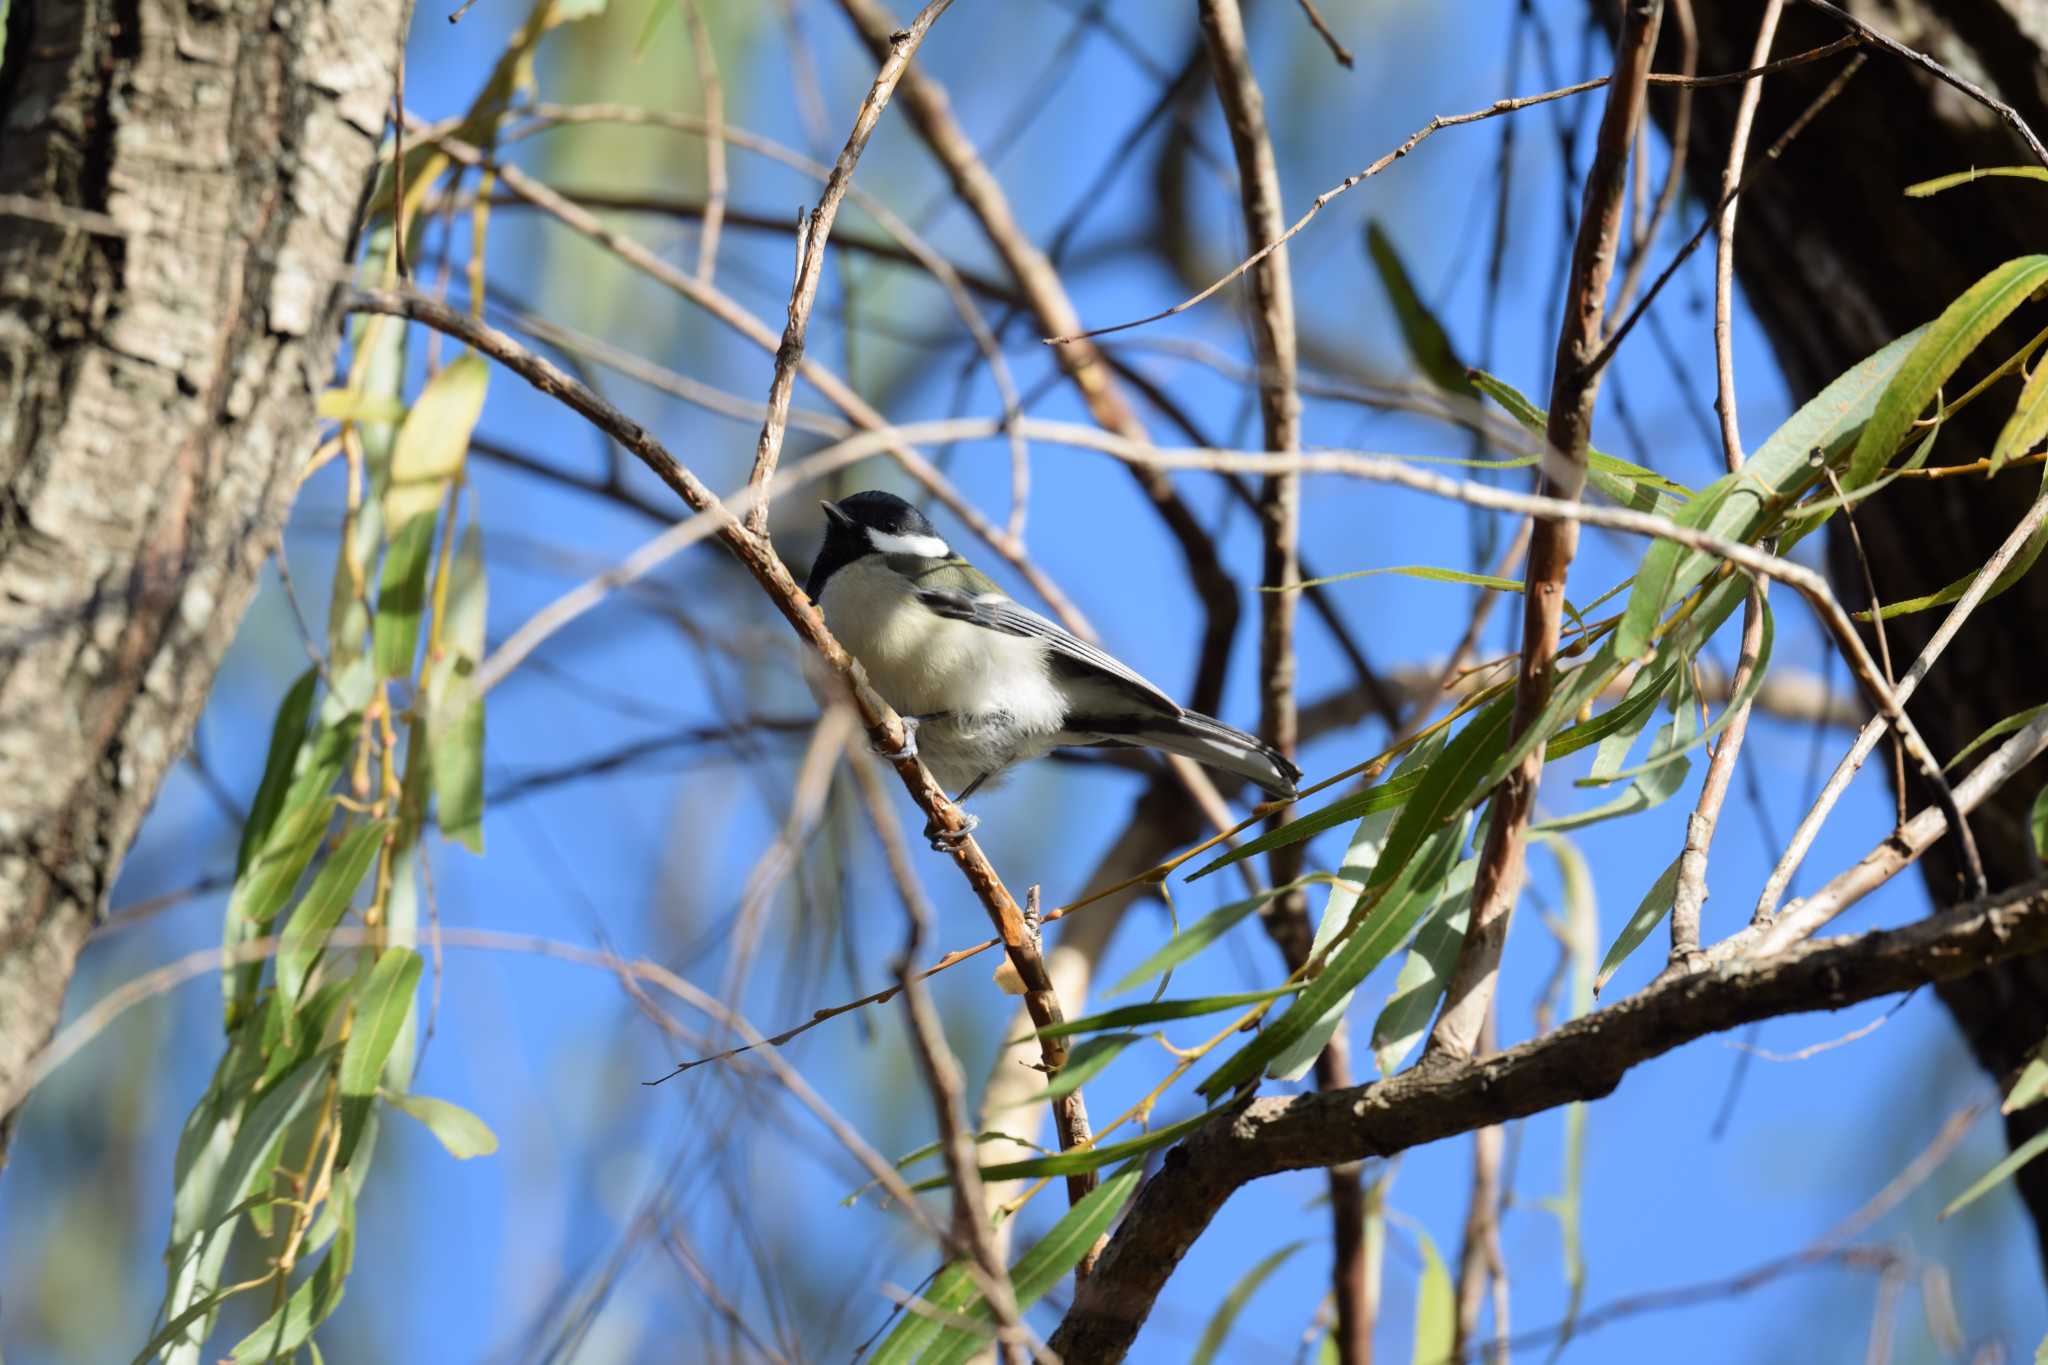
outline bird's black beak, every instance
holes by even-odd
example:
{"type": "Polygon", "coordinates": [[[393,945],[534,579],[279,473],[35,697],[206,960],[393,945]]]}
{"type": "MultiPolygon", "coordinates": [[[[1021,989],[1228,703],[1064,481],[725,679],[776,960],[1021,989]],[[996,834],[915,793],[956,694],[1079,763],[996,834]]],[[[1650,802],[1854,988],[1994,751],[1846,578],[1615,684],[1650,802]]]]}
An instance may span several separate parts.
{"type": "Polygon", "coordinates": [[[829,525],[828,530],[832,527],[845,528],[851,528],[854,524],[851,517],[847,514],[835,503],[829,500],[822,500],[820,505],[827,517],[829,525]]]}

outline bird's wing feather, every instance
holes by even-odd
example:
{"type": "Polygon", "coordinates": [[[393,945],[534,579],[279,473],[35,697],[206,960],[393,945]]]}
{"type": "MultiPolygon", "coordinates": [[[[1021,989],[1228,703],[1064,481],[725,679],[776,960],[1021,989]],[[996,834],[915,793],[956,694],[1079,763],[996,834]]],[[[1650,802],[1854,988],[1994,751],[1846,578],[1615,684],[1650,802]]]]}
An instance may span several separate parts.
{"type": "Polygon", "coordinates": [[[1104,678],[1149,704],[1178,717],[1183,710],[1156,686],[1111,655],[998,592],[973,594],[949,588],[925,588],[916,593],[921,603],[939,615],[1008,634],[1045,641],[1060,663],[1104,678]]]}

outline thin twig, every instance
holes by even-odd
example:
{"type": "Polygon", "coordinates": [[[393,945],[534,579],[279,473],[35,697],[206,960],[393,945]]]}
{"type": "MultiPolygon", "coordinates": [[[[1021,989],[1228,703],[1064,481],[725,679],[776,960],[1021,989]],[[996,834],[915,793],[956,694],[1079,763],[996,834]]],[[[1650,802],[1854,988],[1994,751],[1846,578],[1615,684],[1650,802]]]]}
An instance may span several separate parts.
{"type": "Polygon", "coordinates": [[[723,89],[711,34],[697,0],[686,0],[681,9],[688,27],[696,69],[704,103],[704,118],[709,131],[705,140],[706,166],[706,195],[696,266],[696,277],[708,286],[713,280],[728,194],[723,89]]]}
{"type": "MultiPolygon", "coordinates": [[[[1669,156],[1661,186],[1649,214],[1644,214],[1639,203],[1631,225],[1631,249],[1611,307],[1614,312],[1626,311],[1632,301],[1651,251],[1679,198],[1690,149],[1689,140],[1695,86],[1679,84],[1666,134],[1669,156]]],[[[1680,74],[1689,78],[1696,74],[1699,45],[1691,0],[1672,0],[1671,13],[1679,32],[1680,74]]],[[[1647,156],[1638,154],[1638,173],[1647,176],[1649,164],[1647,156]]],[[[1745,81],[1745,89],[1758,88],[1761,76],[1745,81]]],[[[1761,66],[1768,53],[1751,58],[1751,67],[1761,66]]],[[[1647,123],[1639,131],[1639,136],[1648,136],[1647,123]]]]}
{"type": "MultiPolygon", "coordinates": [[[[1436,116],[1393,150],[1320,195],[1302,215],[1276,241],[1255,252],[1198,293],[1162,311],[1125,322],[1086,330],[1072,329],[1043,337],[1047,345],[1063,346],[1160,321],[1195,307],[1250,270],[1259,260],[1300,233],[1328,203],[1402,159],[1439,130],[1477,122],[1605,87],[1610,78],[1601,77],[1532,95],[1499,100],[1486,108],[1452,116],[1436,116]]],[[[1652,76],[1654,83],[1695,89],[1734,83],[1819,60],[1861,44],[1863,38],[1852,36],[1754,70],[1709,77],[1652,76]]]]}
{"type": "MultiPolygon", "coordinates": [[[[1645,100],[1648,69],[1662,0],[1629,0],[1616,46],[1615,73],[1599,130],[1573,257],[1566,315],[1557,346],[1546,437],[1554,458],[1546,462],[1543,487],[1550,500],[1576,506],[1585,481],[1592,414],[1600,377],[1589,361],[1599,346],[1607,293],[1615,261],[1630,149],[1645,100]]],[[[1525,872],[1527,828],[1544,762],[1545,746],[1538,743],[1496,789],[1472,895],[1469,923],[1427,1049],[1440,1062],[1473,1056],[1493,1000],[1508,924],[1525,872]]],[[[1533,724],[1552,692],[1566,578],[1577,544],[1578,521],[1560,518],[1536,521],[1526,569],[1522,649],[1515,694],[1512,734],[1519,736],[1533,724]]]]}
{"type": "Polygon", "coordinates": [[[1318,10],[1313,0],[1298,0],[1299,6],[1310,25],[1327,46],[1335,60],[1346,69],[1354,68],[1354,56],[1337,37],[1318,10]]]}
{"type": "Polygon", "coordinates": [[[2025,143],[2037,161],[2048,167],[2048,150],[2016,110],[1929,56],[1908,47],[1872,28],[1828,0],[1803,0],[1807,5],[1830,15],[1864,41],[1902,58],[1928,72],[1997,114],[2025,143]]]}
{"type": "MultiPolygon", "coordinates": [[[[855,167],[901,77],[934,22],[950,6],[951,0],[929,0],[910,25],[892,34],[887,55],[857,113],[854,125],[825,185],[819,204],[812,210],[799,242],[799,264],[789,303],[787,321],[777,350],[768,400],[769,413],[758,439],[750,483],[764,486],[773,475],[786,433],[787,418],[811,314],[822,278],[827,241],[855,167]]],[[[764,503],[747,514],[746,528],[759,537],[767,532],[767,509],[764,503]]]]}
{"type": "MultiPolygon", "coordinates": [[[[1896,692],[1896,683],[1882,607],[1869,558],[1860,535],[1854,502],[1847,497],[1835,472],[1823,464],[1823,471],[1836,498],[1841,501],[1841,510],[1866,593],[1866,602],[1878,651],[1878,659],[1887,682],[1896,692]]],[[[1906,762],[1902,738],[1894,731],[1891,746],[1894,763],[1893,780],[1897,823],[1903,824],[1907,817],[1906,762]]]]}
{"type": "MultiPolygon", "coordinates": [[[[414,319],[458,337],[605,430],[636,456],[695,511],[717,524],[720,539],[752,574],[787,621],[841,679],[859,711],[870,741],[886,754],[913,797],[937,828],[958,836],[950,852],[1003,938],[1006,953],[1027,986],[1038,1028],[1048,1028],[1064,1018],[1036,939],[1026,928],[1022,913],[975,840],[967,832],[962,814],[906,745],[907,735],[897,714],[875,693],[766,541],[747,532],[720,499],[649,433],[577,381],[497,329],[413,292],[351,290],[344,303],[349,310],[384,313],[414,319]]],[[[1062,1147],[1086,1140],[1085,1134],[1062,1131],[1062,1147]]]]}
{"type": "MultiPolygon", "coordinates": [[[[1889,720],[1881,715],[1866,723],[1801,821],[1762,890],[1753,918],[1757,924],[1770,921],[1780,900],[1830,812],[1853,777],[1888,728],[1889,720]]],[[[2037,499],[2009,536],[1992,555],[1938,627],[1895,691],[1900,706],[1911,698],[1939,657],[2005,570],[2048,517],[2048,495],[2037,499]]]]}

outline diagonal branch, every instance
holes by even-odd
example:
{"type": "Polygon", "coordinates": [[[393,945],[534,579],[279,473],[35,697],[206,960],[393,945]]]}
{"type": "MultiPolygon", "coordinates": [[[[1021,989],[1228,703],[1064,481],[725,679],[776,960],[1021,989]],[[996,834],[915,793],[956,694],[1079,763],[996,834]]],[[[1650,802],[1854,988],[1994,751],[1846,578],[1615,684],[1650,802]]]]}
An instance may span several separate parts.
{"type": "Polygon", "coordinates": [[[1062,1359],[1109,1363],[1121,1359],[1176,1264],[1231,1194],[1252,1180],[1276,1173],[1394,1154],[1440,1139],[1611,1093],[1630,1069],[1698,1038],[1760,1019],[1837,1008],[1967,974],[1987,964],[2048,949],[2048,882],[2038,882],[1904,927],[1796,946],[1770,959],[1728,958],[1697,974],[1674,977],[1537,1039],[1482,1059],[1412,1069],[1388,1080],[1351,1090],[1252,1100],[1223,1112],[1175,1149],[1142,1189],[1049,1345],[1062,1359]]]}
{"type": "MultiPolygon", "coordinates": [[[[1592,415],[1600,377],[1592,361],[1600,348],[1607,292],[1613,271],[1632,140],[1642,111],[1661,0],[1631,0],[1625,15],[1572,259],[1566,318],[1558,340],[1546,436],[1554,458],[1545,462],[1544,493],[1564,502],[1577,503],[1585,481],[1592,415]]],[[[1491,1005],[1508,924],[1524,875],[1527,828],[1546,754],[1538,743],[1497,789],[1474,889],[1467,931],[1429,1043],[1430,1054],[1447,1059],[1471,1056],[1491,1005]]],[[[1566,576],[1577,546],[1577,520],[1540,518],[1534,526],[1526,574],[1522,648],[1512,729],[1519,736],[1533,723],[1549,698],[1554,677],[1566,576]]]]}

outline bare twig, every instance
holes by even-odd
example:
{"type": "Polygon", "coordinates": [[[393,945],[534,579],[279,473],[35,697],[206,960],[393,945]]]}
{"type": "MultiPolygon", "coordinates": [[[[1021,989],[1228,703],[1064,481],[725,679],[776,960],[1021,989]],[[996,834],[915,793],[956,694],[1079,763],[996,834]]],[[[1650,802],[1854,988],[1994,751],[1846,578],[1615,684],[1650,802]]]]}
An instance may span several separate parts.
{"type": "Polygon", "coordinates": [[[713,280],[727,204],[728,179],[724,122],[724,95],[713,42],[698,0],[688,0],[681,8],[689,31],[693,55],[704,104],[704,119],[709,130],[705,140],[706,168],[706,197],[698,246],[696,277],[708,286],[713,280]]]}
{"type": "MultiPolygon", "coordinates": [[[[828,178],[820,202],[810,214],[799,242],[799,263],[782,338],[776,350],[773,376],[768,397],[769,413],[757,442],[751,484],[764,485],[772,477],[786,432],[787,419],[810,316],[822,278],[826,244],[855,167],[899,81],[933,23],[950,6],[951,0],[930,0],[911,23],[891,35],[886,56],[856,116],[854,126],[828,178]]],[[[758,536],[766,533],[767,507],[759,505],[746,516],[747,529],[758,536]]]]}
{"type": "MultiPolygon", "coordinates": [[[[1566,316],[1556,351],[1546,440],[1554,458],[1546,462],[1544,490],[1556,501],[1575,505],[1584,485],[1592,414],[1600,377],[1590,362],[1599,345],[1618,238],[1630,147],[1643,106],[1648,68],[1662,0],[1630,0],[1616,45],[1615,74],[1600,126],[1572,263],[1566,316]]],[[[1544,746],[1538,743],[1497,788],[1473,891],[1469,923],[1428,1046],[1431,1055],[1444,1060],[1471,1057],[1491,1006],[1508,924],[1525,872],[1527,827],[1544,762],[1544,746]]],[[[1576,549],[1578,522],[1552,518],[1535,524],[1527,565],[1521,658],[1515,695],[1513,734],[1521,735],[1539,715],[1552,691],[1566,576],[1576,549]]]]}
{"type": "Polygon", "coordinates": [[[1313,0],[1297,0],[1306,19],[1317,34],[1324,42],[1337,62],[1347,69],[1354,68],[1354,56],[1337,37],[1318,10],[1313,0]]]}
{"type": "Polygon", "coordinates": [[[1830,15],[1864,41],[1891,53],[1928,72],[1997,114],[2025,143],[2037,161],[2048,167],[2048,149],[2013,107],[1999,100],[1981,88],[1930,57],[1906,46],[1872,28],[1828,0],[1803,0],[1807,5],[1830,15]]]}
{"type": "MultiPolygon", "coordinates": [[[[1315,198],[1309,209],[1272,243],[1255,252],[1198,293],[1156,313],[1121,323],[1082,331],[1077,328],[1044,336],[1046,344],[1063,347],[1088,339],[1143,326],[1174,316],[1202,303],[1255,266],[1264,255],[1284,244],[1307,227],[1330,201],[1387,169],[1441,129],[1477,122],[1605,87],[1611,78],[1601,77],[1532,95],[1499,100],[1486,108],[1452,116],[1436,116],[1393,150],[1315,198]]],[[[1734,83],[1820,60],[1863,43],[1862,37],[1854,36],[1779,61],[1757,71],[1744,71],[1709,77],[1651,76],[1654,83],[1695,89],[1734,83]]]]}
{"type": "MultiPolygon", "coordinates": [[[[1028,989],[1038,1027],[1047,1028],[1063,1018],[1035,936],[1026,929],[1021,911],[977,843],[967,833],[962,815],[906,745],[906,733],[898,716],[869,686],[767,542],[749,533],[715,495],[646,431],[568,375],[494,328],[412,292],[351,290],[346,304],[350,309],[408,317],[457,336],[604,429],[643,462],[700,515],[716,522],[720,539],[746,567],[793,628],[843,681],[871,741],[885,752],[914,799],[938,829],[960,836],[950,852],[1003,938],[1006,953],[1028,989]]],[[[1047,1065],[1056,1067],[1064,1058],[1064,1048],[1048,1038],[1047,1065]]],[[[1062,1146],[1086,1140],[1085,1133],[1062,1131],[1062,1146]]]]}
{"type": "MultiPolygon", "coordinates": [[[[1798,826],[1761,892],[1754,916],[1756,923],[1768,922],[1826,818],[1857,771],[1887,730],[1889,720],[1880,714],[1865,725],[1798,826]]],[[[1901,707],[1910,699],[1959,630],[2048,515],[2048,496],[2037,499],[2009,536],[1991,556],[1959,600],[1952,607],[1894,693],[1901,707]]]]}
{"type": "Polygon", "coordinates": [[[1397,1152],[1568,1103],[1605,1097],[1632,1067],[1692,1040],[1761,1018],[1842,1006],[1941,980],[2048,947],[2048,883],[2040,882],[1929,917],[1904,928],[1801,944],[1768,958],[1720,958],[1713,969],[1667,980],[1539,1038],[1487,1057],[1435,1067],[1414,1066],[1394,1077],[1348,1091],[1256,1099],[1232,1106],[1188,1138],[1138,1193],[1089,1281],[1048,1346],[1066,1360],[1119,1361],[1180,1257],[1237,1189],[1263,1176],[1397,1152]]]}
{"type": "MultiPolygon", "coordinates": [[[[1652,208],[1646,215],[1638,202],[1631,225],[1631,248],[1611,306],[1615,313],[1629,308],[1652,250],[1678,199],[1688,158],[1694,87],[1683,83],[1677,85],[1672,113],[1666,129],[1669,156],[1663,180],[1652,208]]],[[[1699,45],[1691,0],[1671,0],[1671,14],[1679,33],[1680,75],[1690,77],[1696,76],[1699,45]]],[[[1647,177],[1649,165],[1647,155],[1637,154],[1638,174],[1647,177]]],[[[1752,57],[1751,67],[1761,66],[1768,55],[1752,57]]],[[[1762,77],[1745,82],[1745,88],[1756,88],[1762,77]]],[[[1646,124],[1639,131],[1639,138],[1649,134],[1646,124]]]]}

